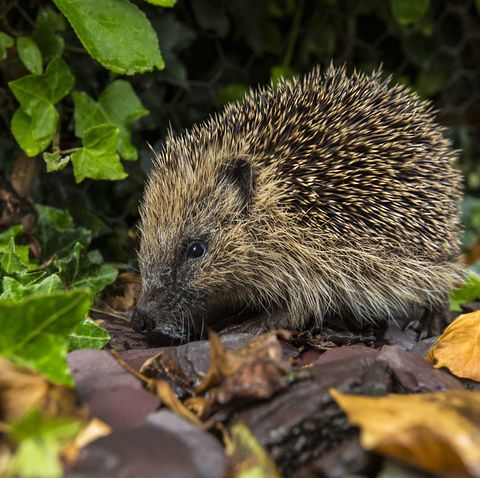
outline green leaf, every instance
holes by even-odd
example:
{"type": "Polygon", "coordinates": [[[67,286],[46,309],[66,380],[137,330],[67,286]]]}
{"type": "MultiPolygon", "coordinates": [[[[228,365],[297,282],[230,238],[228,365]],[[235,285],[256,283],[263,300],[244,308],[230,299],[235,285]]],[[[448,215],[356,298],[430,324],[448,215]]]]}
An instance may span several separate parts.
{"type": "Polygon", "coordinates": [[[175,5],[177,0],[146,0],[147,2],[153,5],[158,6],[165,7],[169,8],[174,6],[175,5]]]}
{"type": "Polygon", "coordinates": [[[118,127],[120,131],[118,149],[121,156],[127,160],[136,160],[138,156],[136,148],[131,143],[130,123],[149,113],[143,106],[129,82],[122,80],[117,80],[109,85],[103,92],[99,99],[99,103],[112,123],[118,127]]]}
{"type": "Polygon", "coordinates": [[[30,156],[34,156],[46,148],[55,135],[59,119],[59,115],[54,105],[62,99],[72,88],[74,79],[64,61],[58,57],[54,57],[48,65],[44,75],[28,75],[8,83],[10,87],[21,106],[14,114],[12,120],[12,130],[16,139],[24,151],[30,156]]]}
{"type": "Polygon", "coordinates": [[[12,45],[13,47],[14,42],[13,38],[9,35],[3,32],[0,32],[0,61],[4,60],[6,58],[7,54],[7,53],[6,49],[11,47],[12,45]]]}
{"type": "Polygon", "coordinates": [[[19,37],[17,40],[17,50],[20,58],[23,63],[28,70],[32,73],[38,75],[42,74],[43,68],[43,61],[41,52],[35,41],[28,37],[19,37]]]}
{"type": "Polygon", "coordinates": [[[100,292],[105,286],[114,282],[118,275],[118,270],[112,266],[103,264],[103,258],[98,251],[91,251],[87,254],[84,253],[85,247],[77,242],[70,254],[54,262],[64,282],[70,287],[75,288],[89,289],[93,295],[100,292]]]}
{"type": "Polygon", "coordinates": [[[57,274],[52,274],[39,281],[35,281],[32,283],[26,285],[21,283],[21,282],[10,277],[4,277],[2,285],[3,287],[3,292],[0,296],[0,300],[9,300],[18,301],[26,297],[37,295],[48,294],[53,292],[62,290],[63,284],[60,278],[57,274]]]}
{"type": "Polygon", "coordinates": [[[93,293],[97,293],[104,289],[108,285],[114,282],[118,275],[118,270],[114,267],[107,264],[104,264],[95,270],[93,270],[88,274],[83,277],[78,279],[74,284],[75,287],[82,288],[86,288],[90,289],[93,293]]]}
{"type": "Polygon", "coordinates": [[[83,45],[90,55],[108,69],[117,73],[124,74],[142,73],[156,68],[163,69],[164,63],[160,53],[157,36],[150,23],[142,11],[128,0],[54,0],[55,4],[67,18],[83,45]]]}
{"type": "Polygon", "coordinates": [[[73,385],[73,380],[69,373],[68,366],[65,359],[68,349],[67,337],[73,328],[84,319],[90,307],[90,297],[88,292],[77,290],[65,293],[55,293],[43,296],[35,296],[26,299],[19,303],[9,302],[0,302],[0,355],[4,356],[14,362],[40,372],[53,382],[61,384],[73,385]]]}
{"type": "Polygon", "coordinates": [[[77,92],[73,93],[75,108],[74,116],[75,120],[75,134],[82,139],[87,130],[93,127],[105,124],[113,125],[119,127],[119,134],[117,147],[118,151],[123,158],[127,160],[136,160],[138,156],[137,149],[132,145],[131,140],[130,124],[137,119],[148,114],[148,110],[144,108],[128,81],[118,80],[109,85],[100,96],[98,104],[90,96],[83,92],[77,92]]]}
{"type": "Polygon", "coordinates": [[[10,425],[9,438],[18,444],[16,452],[9,463],[7,474],[11,476],[20,476],[24,478],[54,478],[63,476],[63,468],[60,456],[62,448],[77,435],[83,426],[82,422],[64,418],[44,418],[38,410],[32,409],[21,418],[10,425]]]}
{"type": "Polygon", "coordinates": [[[59,56],[63,53],[64,45],[64,39],[57,34],[58,31],[64,31],[66,27],[66,23],[63,15],[46,6],[45,8],[41,9],[37,17],[36,22],[35,29],[32,35],[32,38],[39,47],[45,61],[48,61],[57,55],[59,56]]]}
{"type": "MultiPolygon", "coordinates": [[[[16,247],[14,238],[11,238],[9,243],[7,247],[1,252],[0,257],[0,266],[3,272],[7,274],[21,274],[26,272],[30,269],[29,265],[28,254],[28,246],[23,246],[23,257],[21,257],[16,247]]],[[[19,249],[21,252],[20,246],[19,245],[19,249]]]]}
{"type": "Polygon", "coordinates": [[[85,320],[78,324],[75,328],[69,335],[69,349],[72,350],[87,348],[101,349],[110,341],[110,337],[107,331],[97,325],[91,319],[87,318],[85,320]]]}
{"type": "Polygon", "coordinates": [[[12,118],[11,125],[13,134],[16,140],[25,153],[31,157],[35,156],[45,149],[51,142],[56,132],[59,120],[59,114],[53,104],[41,98],[36,98],[29,106],[29,113],[22,107],[16,110],[12,118]]]}
{"type": "Polygon", "coordinates": [[[37,226],[34,233],[39,241],[42,251],[42,257],[44,261],[48,260],[54,255],[60,258],[65,257],[71,254],[77,242],[86,247],[91,243],[91,232],[84,228],[73,226],[73,220],[68,212],[54,208],[37,204],[38,217],[37,226]]]}
{"type": "Polygon", "coordinates": [[[66,167],[70,161],[70,155],[61,156],[61,154],[57,152],[52,153],[46,152],[43,154],[43,158],[46,163],[47,168],[47,172],[53,172],[58,171],[66,167]]]}
{"type": "Polygon", "coordinates": [[[461,311],[461,304],[470,302],[479,298],[480,296],[480,276],[473,272],[471,272],[469,276],[465,282],[458,288],[453,290],[450,294],[450,310],[457,312],[461,311]]]}
{"type": "Polygon", "coordinates": [[[119,128],[112,125],[103,124],[89,129],[84,133],[83,142],[84,147],[72,154],[71,159],[74,169],[76,181],[79,182],[86,178],[112,180],[124,179],[127,175],[124,170],[119,157],[116,152],[116,148],[119,132],[119,128]]]}
{"type": "Polygon", "coordinates": [[[391,6],[394,17],[399,25],[409,25],[417,22],[425,15],[429,8],[430,4],[430,0],[391,0],[391,6]]]}
{"type": "Polygon", "coordinates": [[[13,81],[9,82],[10,88],[22,107],[30,114],[29,108],[32,102],[40,98],[48,101],[53,104],[58,103],[63,97],[67,95],[73,86],[74,82],[74,78],[65,62],[59,57],[54,57],[48,65],[44,74],[40,75],[28,75],[13,81]]]}
{"type": "Polygon", "coordinates": [[[13,238],[15,239],[18,236],[23,233],[23,226],[19,224],[15,225],[0,233],[0,247],[4,245],[8,245],[10,243],[10,239],[13,238]]]}
{"type": "Polygon", "coordinates": [[[280,81],[283,79],[289,79],[294,77],[297,73],[297,71],[293,68],[287,66],[283,66],[277,65],[278,66],[273,66],[271,70],[271,76],[272,82],[275,86],[280,81]]]}
{"type": "Polygon", "coordinates": [[[222,89],[218,92],[219,99],[224,105],[230,102],[241,101],[245,96],[249,88],[246,84],[240,83],[233,83],[222,89]]]}

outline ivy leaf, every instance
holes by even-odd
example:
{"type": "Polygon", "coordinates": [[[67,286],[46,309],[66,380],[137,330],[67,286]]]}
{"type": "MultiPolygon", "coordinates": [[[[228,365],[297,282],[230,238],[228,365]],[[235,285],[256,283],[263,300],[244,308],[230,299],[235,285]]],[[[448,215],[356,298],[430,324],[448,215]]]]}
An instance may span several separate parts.
{"type": "Polygon", "coordinates": [[[7,53],[6,49],[11,47],[12,45],[13,47],[14,42],[13,38],[9,35],[3,32],[0,32],[0,61],[4,60],[6,58],[7,54],[7,53]]]}
{"type": "Polygon", "coordinates": [[[110,341],[110,337],[107,331],[97,325],[90,318],[86,318],[74,328],[74,330],[70,333],[68,338],[69,344],[69,350],[73,350],[87,348],[101,349],[110,341]]]}
{"type": "Polygon", "coordinates": [[[127,160],[136,160],[138,156],[137,150],[131,143],[130,123],[148,114],[148,110],[144,108],[129,82],[122,80],[117,80],[109,85],[103,92],[99,99],[99,103],[112,123],[120,129],[119,133],[118,150],[121,156],[127,160]]]}
{"type": "Polygon", "coordinates": [[[84,228],[78,227],[74,227],[72,218],[68,212],[55,208],[36,204],[38,215],[37,227],[34,232],[41,246],[43,260],[48,260],[54,255],[60,258],[70,255],[77,242],[86,247],[91,243],[91,232],[84,228]]]}
{"type": "Polygon", "coordinates": [[[67,95],[73,86],[74,82],[74,78],[65,62],[59,57],[55,57],[49,63],[44,74],[40,75],[28,75],[13,81],[9,82],[10,88],[22,107],[28,111],[30,103],[39,98],[46,100],[53,104],[58,103],[63,97],[67,95]]]}
{"type": "Polygon", "coordinates": [[[12,118],[11,125],[14,136],[20,146],[27,155],[31,157],[35,156],[45,149],[51,142],[55,134],[58,125],[59,115],[55,107],[47,101],[41,98],[37,98],[29,105],[28,112],[23,108],[17,109],[12,118]]]}
{"type": "Polygon", "coordinates": [[[54,105],[60,101],[72,89],[74,78],[62,58],[54,57],[48,65],[44,75],[28,75],[8,83],[10,88],[20,104],[20,108],[14,114],[12,120],[12,130],[17,141],[28,156],[34,156],[46,148],[54,137],[58,123],[59,115],[54,105]]]}
{"type": "Polygon", "coordinates": [[[70,161],[70,155],[61,156],[61,154],[57,152],[52,153],[46,152],[43,154],[43,158],[46,163],[47,168],[47,172],[53,172],[58,171],[66,167],[70,161]]]}
{"type": "Polygon", "coordinates": [[[146,0],[147,2],[153,5],[158,6],[169,8],[173,7],[176,3],[177,0],[146,0]]]}
{"type": "Polygon", "coordinates": [[[19,253],[16,251],[16,247],[14,238],[11,238],[8,245],[2,252],[0,256],[0,266],[2,270],[7,274],[21,274],[29,271],[28,248],[27,246],[23,246],[23,257],[20,257],[19,253]]]}
{"type": "Polygon", "coordinates": [[[430,4],[430,0],[391,0],[391,6],[394,18],[399,25],[409,25],[417,22],[425,15],[429,8],[430,4]]]}
{"type": "Polygon", "coordinates": [[[112,180],[116,180],[123,179],[127,176],[120,161],[120,157],[116,152],[116,148],[119,132],[119,128],[112,125],[104,124],[89,129],[84,133],[83,142],[84,147],[72,154],[71,159],[74,169],[76,181],[79,182],[86,178],[112,180]]]}
{"type": "Polygon", "coordinates": [[[90,306],[90,297],[87,291],[74,290],[66,293],[60,292],[42,296],[33,296],[18,303],[7,301],[0,303],[0,350],[0,354],[15,363],[28,367],[41,373],[53,382],[60,384],[73,385],[73,380],[71,376],[65,359],[68,349],[67,337],[73,328],[85,318],[90,306]]]}
{"type": "Polygon", "coordinates": [[[18,443],[17,451],[8,464],[8,476],[15,476],[45,478],[60,478],[63,474],[63,467],[60,457],[60,453],[63,447],[76,436],[83,426],[80,421],[64,418],[44,418],[38,410],[32,409],[20,419],[10,425],[8,435],[11,440],[18,443]]]}
{"type": "Polygon", "coordinates": [[[74,116],[75,120],[75,134],[82,139],[87,129],[104,124],[110,124],[119,128],[119,134],[117,147],[118,151],[123,158],[127,160],[136,160],[138,156],[137,149],[132,145],[131,140],[130,123],[141,117],[149,113],[143,106],[129,83],[123,80],[117,80],[109,85],[100,96],[98,104],[90,96],[83,92],[77,92],[73,93],[75,108],[74,116]]]}
{"type": "Polygon", "coordinates": [[[461,312],[461,304],[470,302],[480,297],[480,276],[472,272],[470,274],[463,284],[458,288],[451,291],[450,296],[450,310],[452,311],[461,312]]]}
{"type": "Polygon", "coordinates": [[[45,60],[48,61],[57,55],[59,56],[63,53],[64,45],[64,39],[57,34],[58,31],[64,31],[66,27],[66,23],[64,17],[47,6],[46,8],[41,9],[37,17],[34,31],[31,38],[36,42],[45,60]]]}
{"type": "Polygon", "coordinates": [[[34,281],[31,283],[26,285],[19,281],[11,277],[4,277],[2,285],[3,287],[3,292],[0,296],[0,300],[12,300],[19,301],[24,298],[29,296],[47,294],[55,291],[59,291],[63,289],[63,284],[60,278],[57,274],[52,274],[39,281],[34,281]]]}
{"type": "Polygon", "coordinates": [[[42,74],[43,70],[43,61],[41,52],[35,41],[28,37],[19,37],[17,40],[17,50],[20,58],[23,63],[28,70],[32,73],[38,75],[42,74]]]}
{"type": "Polygon", "coordinates": [[[91,251],[87,254],[83,253],[85,248],[81,243],[76,243],[69,255],[56,261],[55,264],[62,278],[67,285],[72,288],[76,288],[89,289],[93,295],[100,292],[105,286],[114,282],[118,275],[118,270],[114,267],[106,264],[102,264],[103,258],[98,251],[91,251]]]}
{"type": "Polygon", "coordinates": [[[164,69],[164,63],[160,53],[157,36],[149,21],[141,10],[128,0],[60,0],[54,0],[55,4],[67,18],[81,42],[90,55],[111,71],[122,74],[131,74],[151,71],[155,68],[164,69]]]}

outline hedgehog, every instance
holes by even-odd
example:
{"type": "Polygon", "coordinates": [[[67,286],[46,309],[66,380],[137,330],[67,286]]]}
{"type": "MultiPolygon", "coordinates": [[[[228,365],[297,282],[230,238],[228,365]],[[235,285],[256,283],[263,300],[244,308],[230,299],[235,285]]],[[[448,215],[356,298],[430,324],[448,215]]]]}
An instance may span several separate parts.
{"type": "Polygon", "coordinates": [[[154,166],[147,182],[141,207],[139,261],[143,287],[132,322],[134,329],[145,334],[160,334],[183,342],[204,336],[206,329],[260,333],[280,327],[296,331],[322,327],[346,317],[361,328],[373,324],[427,320],[444,311],[449,291],[464,276],[459,257],[461,178],[454,164],[458,153],[445,136],[445,128],[436,123],[433,106],[406,87],[385,79],[380,69],[369,75],[356,71],[349,75],[344,67],[329,66],[324,72],[318,67],[304,77],[251,90],[241,102],[232,103],[200,125],[175,137],[170,131],[162,151],[155,154],[154,166]]]}

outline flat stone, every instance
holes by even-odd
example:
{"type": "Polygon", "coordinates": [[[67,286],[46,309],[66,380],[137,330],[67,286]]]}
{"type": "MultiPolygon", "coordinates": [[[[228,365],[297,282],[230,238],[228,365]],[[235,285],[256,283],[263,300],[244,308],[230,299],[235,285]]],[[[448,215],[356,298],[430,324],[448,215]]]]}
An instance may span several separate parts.
{"type": "Polygon", "coordinates": [[[85,402],[88,406],[90,416],[99,418],[114,429],[129,428],[142,424],[148,415],[158,409],[160,402],[157,396],[142,389],[138,389],[130,387],[120,386],[110,389],[99,389],[91,393],[85,402]]]}
{"type": "Polygon", "coordinates": [[[160,403],[158,398],[152,393],[143,388],[143,384],[136,378],[124,369],[108,352],[90,349],[82,349],[70,353],[67,359],[76,383],[76,388],[81,404],[87,405],[90,415],[101,419],[115,429],[130,427],[142,423],[147,415],[158,408],[160,403]]]}
{"type": "Polygon", "coordinates": [[[356,345],[343,346],[332,348],[326,351],[322,354],[313,362],[315,365],[338,361],[341,360],[355,358],[376,358],[378,355],[378,350],[364,345],[358,344],[354,344],[356,345]]]}
{"type": "Polygon", "coordinates": [[[448,373],[442,370],[435,369],[432,364],[419,356],[396,347],[385,345],[381,349],[377,359],[387,362],[392,371],[393,377],[396,383],[396,393],[409,393],[430,392],[454,389],[463,388],[462,383],[457,379],[448,373]]]}
{"type": "Polygon", "coordinates": [[[180,478],[221,478],[224,474],[228,461],[224,454],[222,445],[211,435],[168,411],[162,411],[150,416],[145,424],[133,428],[116,431],[91,443],[81,451],[77,461],[66,475],[71,477],[92,476],[114,478],[146,478],[153,477],[180,478]]]}

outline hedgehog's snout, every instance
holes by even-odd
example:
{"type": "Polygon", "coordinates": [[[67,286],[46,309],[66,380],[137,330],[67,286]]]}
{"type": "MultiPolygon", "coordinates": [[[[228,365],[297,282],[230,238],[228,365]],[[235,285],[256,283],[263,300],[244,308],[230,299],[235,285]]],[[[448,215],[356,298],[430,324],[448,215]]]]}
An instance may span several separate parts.
{"type": "Polygon", "coordinates": [[[147,334],[153,331],[155,327],[155,323],[154,318],[150,315],[143,309],[139,307],[135,307],[131,323],[133,329],[138,332],[143,334],[147,334]]]}

